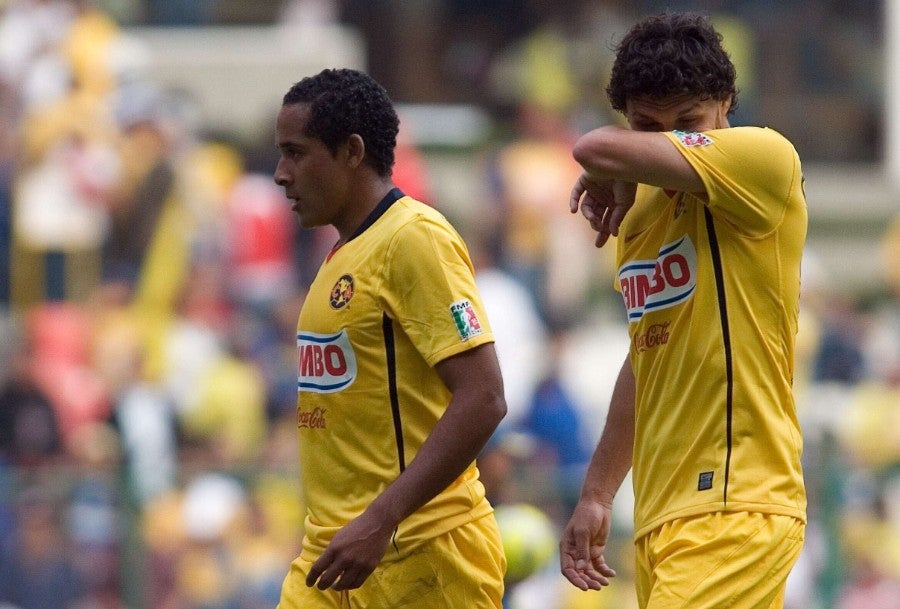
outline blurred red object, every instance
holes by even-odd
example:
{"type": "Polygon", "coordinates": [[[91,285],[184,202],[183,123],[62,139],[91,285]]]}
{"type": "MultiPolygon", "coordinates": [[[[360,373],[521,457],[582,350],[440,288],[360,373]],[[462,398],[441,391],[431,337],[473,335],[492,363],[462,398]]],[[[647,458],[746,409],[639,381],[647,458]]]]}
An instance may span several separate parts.
{"type": "Polygon", "coordinates": [[[111,411],[112,401],[107,387],[99,375],[92,367],[91,356],[92,330],[91,319],[87,312],[76,304],[65,302],[52,302],[39,305],[30,311],[27,318],[27,329],[31,350],[30,374],[34,383],[48,398],[56,410],[63,439],[68,442],[83,425],[107,419],[111,411]]]}

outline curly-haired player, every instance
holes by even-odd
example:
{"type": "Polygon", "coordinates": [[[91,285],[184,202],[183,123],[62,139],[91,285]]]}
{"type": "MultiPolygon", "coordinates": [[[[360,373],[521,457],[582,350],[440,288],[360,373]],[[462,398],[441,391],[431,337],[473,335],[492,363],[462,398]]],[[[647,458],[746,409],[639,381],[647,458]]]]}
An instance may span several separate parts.
{"type": "Polygon", "coordinates": [[[307,509],[302,550],[284,579],[279,609],[413,608],[430,609],[500,609],[502,601],[505,560],[497,526],[474,460],[506,413],[504,391],[488,319],[475,283],[473,267],[462,239],[438,211],[403,194],[390,180],[399,121],[385,90],[367,75],[354,69],[325,70],[294,85],[285,96],[276,122],[276,143],[281,155],[273,177],[283,189],[303,227],[334,225],[340,237],[308,290],[298,321],[298,423],[301,477],[307,509]]]}
{"type": "Polygon", "coordinates": [[[579,589],[601,589],[615,574],[605,559],[613,497],[633,466],[637,596],[641,609],[773,609],[783,607],[786,579],[803,546],[806,500],[801,467],[802,442],[792,391],[794,345],[798,319],[801,255],[806,235],[807,215],[800,162],[791,142],[770,128],[730,127],[728,117],[735,104],[735,70],[714,28],[703,15],[669,13],[646,18],[631,29],[618,46],[608,92],[613,107],[623,112],[631,129],[608,126],[588,132],[576,143],[573,154],[585,170],[571,193],[570,208],[581,212],[598,232],[598,247],[617,234],[617,288],[627,310],[631,347],[616,382],[604,430],[585,478],[580,499],[561,539],[561,570],[579,589]]]}

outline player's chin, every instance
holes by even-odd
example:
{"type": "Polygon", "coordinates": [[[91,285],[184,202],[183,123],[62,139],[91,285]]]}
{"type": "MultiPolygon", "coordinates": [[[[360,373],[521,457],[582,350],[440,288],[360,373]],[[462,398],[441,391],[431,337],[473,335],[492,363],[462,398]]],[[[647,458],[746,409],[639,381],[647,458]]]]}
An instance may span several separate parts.
{"type": "Polygon", "coordinates": [[[295,211],[298,223],[301,228],[310,229],[323,226],[327,224],[320,219],[311,214],[305,213],[302,211],[295,211]]]}

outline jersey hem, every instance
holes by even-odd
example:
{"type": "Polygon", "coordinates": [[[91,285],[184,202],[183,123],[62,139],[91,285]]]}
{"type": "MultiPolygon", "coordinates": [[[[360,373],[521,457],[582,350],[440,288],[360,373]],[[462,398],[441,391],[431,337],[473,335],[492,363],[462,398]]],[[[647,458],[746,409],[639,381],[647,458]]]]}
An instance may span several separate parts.
{"type": "Polygon", "coordinates": [[[805,509],[789,506],[782,506],[749,502],[733,502],[729,501],[727,505],[720,502],[698,506],[674,512],[653,520],[648,523],[635,528],[633,537],[635,541],[666,523],[681,518],[719,512],[733,513],[738,512],[746,512],[788,516],[796,518],[805,524],[808,520],[805,509]]]}

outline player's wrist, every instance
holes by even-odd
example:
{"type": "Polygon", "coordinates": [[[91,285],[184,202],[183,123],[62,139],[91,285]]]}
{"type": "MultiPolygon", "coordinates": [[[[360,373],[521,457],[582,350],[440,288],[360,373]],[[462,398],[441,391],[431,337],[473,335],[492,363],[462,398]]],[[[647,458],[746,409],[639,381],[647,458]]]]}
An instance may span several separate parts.
{"type": "Polygon", "coordinates": [[[615,495],[614,491],[612,492],[606,489],[598,488],[584,488],[581,493],[580,500],[585,502],[589,502],[598,505],[607,509],[611,509],[615,495]]]}

